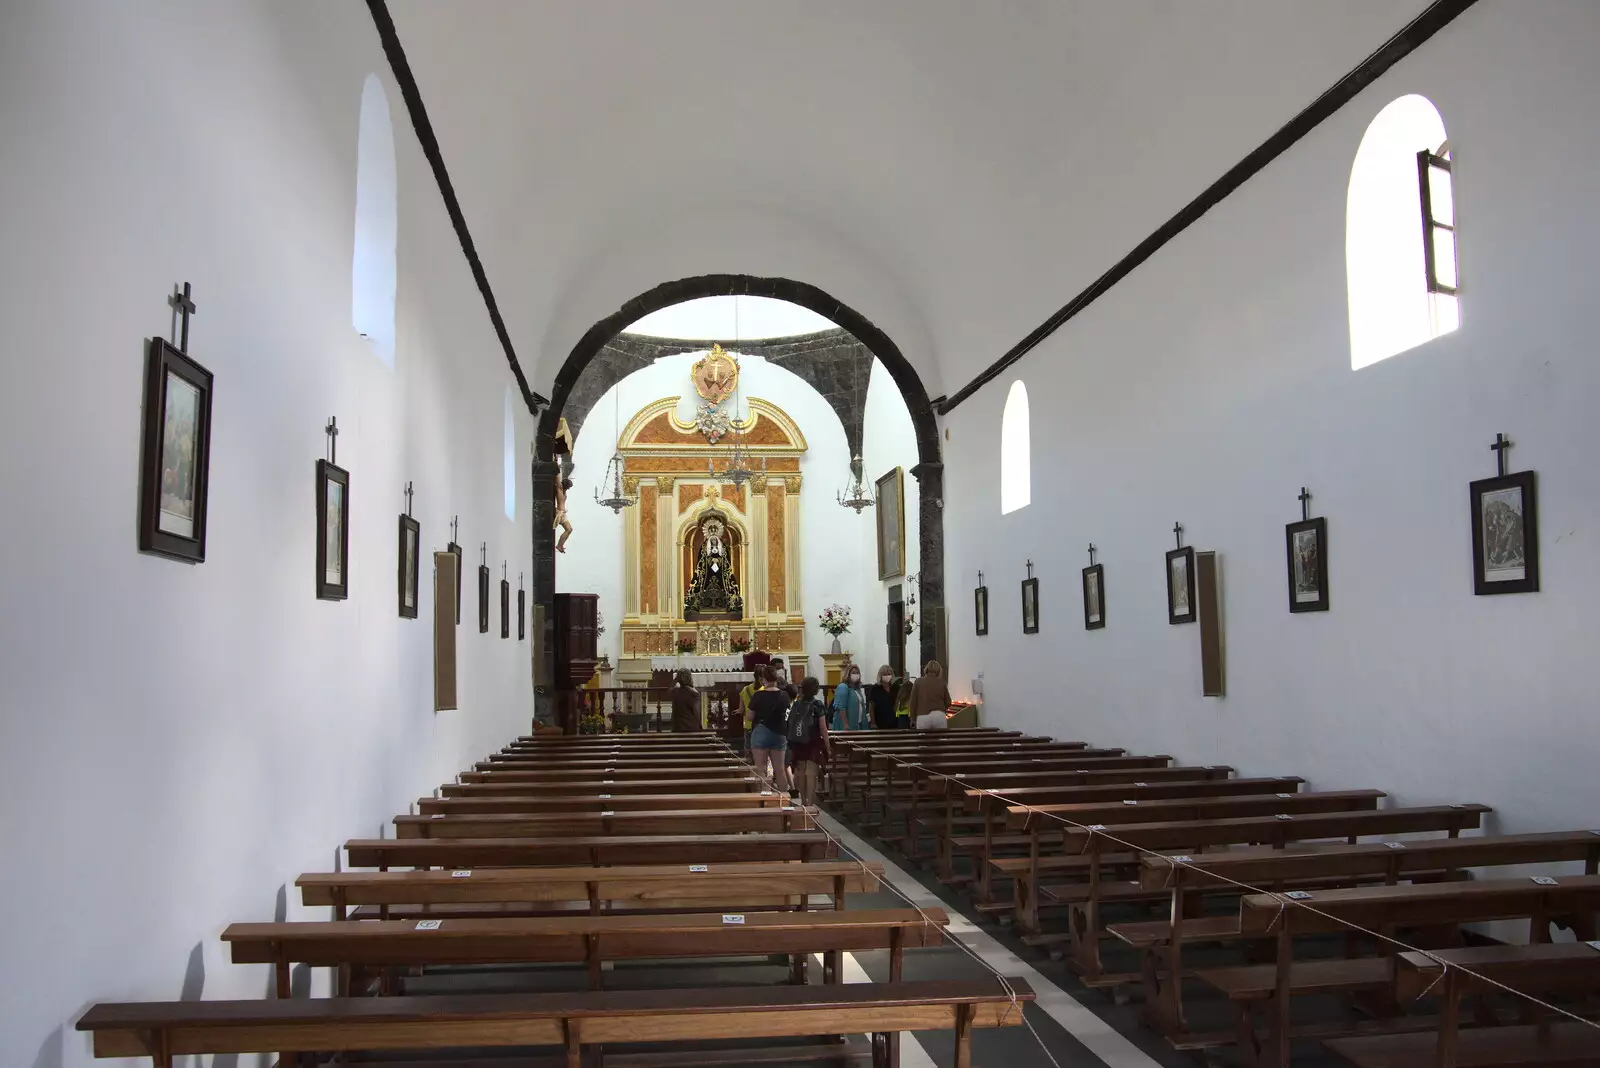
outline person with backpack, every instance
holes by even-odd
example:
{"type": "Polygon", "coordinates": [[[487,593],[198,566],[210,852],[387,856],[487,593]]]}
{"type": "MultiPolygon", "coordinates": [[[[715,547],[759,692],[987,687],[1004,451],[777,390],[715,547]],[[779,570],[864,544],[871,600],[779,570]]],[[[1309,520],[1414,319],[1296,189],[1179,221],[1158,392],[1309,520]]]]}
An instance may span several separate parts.
{"type": "Polygon", "coordinates": [[[787,727],[787,737],[794,764],[795,780],[801,804],[814,805],[822,766],[829,759],[828,710],[818,696],[821,686],[817,678],[808,676],[801,683],[798,698],[790,708],[787,727]]]}
{"type": "Polygon", "coordinates": [[[750,698],[744,725],[749,732],[751,760],[757,775],[765,778],[769,775],[775,790],[788,793],[788,779],[785,758],[787,746],[787,715],[790,705],[787,695],[779,689],[777,672],[769,664],[761,668],[762,685],[750,698]]]}

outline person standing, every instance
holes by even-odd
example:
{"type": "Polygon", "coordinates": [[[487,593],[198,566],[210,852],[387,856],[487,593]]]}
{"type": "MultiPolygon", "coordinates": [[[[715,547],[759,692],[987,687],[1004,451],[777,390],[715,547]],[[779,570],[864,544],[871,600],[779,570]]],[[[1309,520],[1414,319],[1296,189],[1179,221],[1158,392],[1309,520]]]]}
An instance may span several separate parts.
{"type": "Polygon", "coordinates": [[[929,730],[940,730],[948,728],[947,712],[950,701],[949,691],[942,676],[942,668],[938,662],[930,660],[925,666],[923,675],[916,681],[912,691],[909,712],[916,729],[929,730]]]}
{"type": "Polygon", "coordinates": [[[762,669],[762,686],[750,698],[745,727],[750,733],[750,746],[752,762],[757,775],[765,778],[769,776],[776,790],[786,794],[789,788],[785,759],[787,747],[786,724],[789,701],[785,693],[779,690],[777,673],[770,664],[762,669]]]}
{"type": "Polygon", "coordinates": [[[802,707],[811,717],[811,729],[805,741],[796,743],[792,748],[795,782],[801,803],[809,806],[816,803],[817,786],[823,764],[829,759],[829,744],[827,726],[827,709],[818,697],[821,685],[815,677],[808,676],[801,682],[799,701],[802,707]]]}
{"type": "Polygon", "coordinates": [[[892,668],[885,665],[880,667],[875,683],[867,689],[866,696],[873,728],[880,730],[892,730],[897,726],[895,704],[896,688],[892,668]]]}
{"type": "Polygon", "coordinates": [[[864,730],[864,700],[861,684],[861,675],[859,667],[850,663],[846,668],[846,675],[836,688],[833,699],[834,718],[833,725],[835,730],[864,730]]]}
{"type": "Polygon", "coordinates": [[[691,673],[685,669],[679,669],[674,676],[674,686],[671,693],[672,713],[672,732],[677,733],[698,732],[703,728],[700,707],[700,695],[693,685],[691,673]]]}

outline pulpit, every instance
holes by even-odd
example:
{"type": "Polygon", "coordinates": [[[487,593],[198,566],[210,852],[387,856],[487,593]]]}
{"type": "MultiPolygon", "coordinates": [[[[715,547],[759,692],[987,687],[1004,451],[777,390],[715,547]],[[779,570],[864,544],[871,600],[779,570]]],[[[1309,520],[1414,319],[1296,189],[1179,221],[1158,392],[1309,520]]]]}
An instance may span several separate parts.
{"type": "Polygon", "coordinates": [[[554,599],[554,677],[557,721],[566,734],[577,734],[578,703],[574,693],[594,677],[598,663],[597,643],[598,594],[565,594],[557,593],[554,599]]]}
{"type": "Polygon", "coordinates": [[[848,652],[826,653],[820,654],[824,667],[823,684],[831,690],[843,680],[844,666],[852,660],[853,654],[848,652]]]}

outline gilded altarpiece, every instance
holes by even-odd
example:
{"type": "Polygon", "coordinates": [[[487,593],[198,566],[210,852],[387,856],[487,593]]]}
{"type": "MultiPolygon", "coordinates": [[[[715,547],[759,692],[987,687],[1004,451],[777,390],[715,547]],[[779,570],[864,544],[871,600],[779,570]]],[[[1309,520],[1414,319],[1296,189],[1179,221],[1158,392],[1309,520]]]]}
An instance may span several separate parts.
{"type": "Polygon", "coordinates": [[[805,619],[800,601],[800,461],[808,446],[790,415],[764,398],[747,398],[748,418],[728,424],[732,433],[713,445],[697,424],[678,419],[679,397],[666,397],[644,407],[626,424],[618,441],[626,493],[638,493],[638,506],[625,511],[623,659],[673,655],[681,641],[696,641],[703,649],[746,640],[756,649],[793,655],[805,653],[805,619]],[[735,436],[756,474],[738,486],[725,476],[735,436]],[[713,604],[703,615],[695,606],[713,604]],[[694,592],[698,572],[701,592],[694,592]]]}

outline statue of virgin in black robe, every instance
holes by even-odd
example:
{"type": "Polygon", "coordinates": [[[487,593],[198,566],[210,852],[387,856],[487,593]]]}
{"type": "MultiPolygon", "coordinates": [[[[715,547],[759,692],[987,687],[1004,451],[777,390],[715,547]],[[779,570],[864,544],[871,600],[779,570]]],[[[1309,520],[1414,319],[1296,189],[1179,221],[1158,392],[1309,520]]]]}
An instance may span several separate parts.
{"type": "Polygon", "coordinates": [[[739,593],[737,578],[734,572],[729,544],[725,536],[726,526],[719,517],[711,516],[702,523],[700,548],[684,603],[686,617],[715,617],[742,618],[742,598],[739,593]]]}

